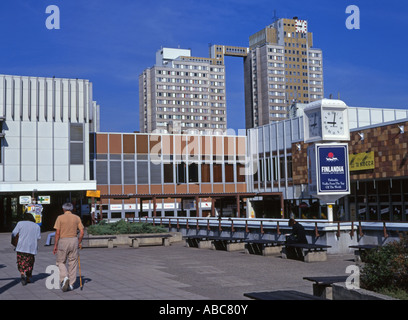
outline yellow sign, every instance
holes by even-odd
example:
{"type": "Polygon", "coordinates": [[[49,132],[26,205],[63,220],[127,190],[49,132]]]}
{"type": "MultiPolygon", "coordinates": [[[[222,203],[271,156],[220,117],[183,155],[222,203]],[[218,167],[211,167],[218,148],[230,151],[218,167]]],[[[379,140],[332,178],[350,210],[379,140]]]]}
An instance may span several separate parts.
{"type": "Polygon", "coordinates": [[[86,196],[88,197],[91,197],[100,198],[100,190],[89,190],[86,192],[86,196]]]}
{"type": "Polygon", "coordinates": [[[36,215],[38,214],[34,215],[34,217],[36,221],[35,223],[40,224],[42,223],[42,216],[40,215],[36,215]]]}
{"type": "Polygon", "coordinates": [[[350,167],[350,171],[357,171],[374,169],[375,168],[374,159],[374,151],[362,153],[354,154],[350,154],[349,157],[350,167]]]}

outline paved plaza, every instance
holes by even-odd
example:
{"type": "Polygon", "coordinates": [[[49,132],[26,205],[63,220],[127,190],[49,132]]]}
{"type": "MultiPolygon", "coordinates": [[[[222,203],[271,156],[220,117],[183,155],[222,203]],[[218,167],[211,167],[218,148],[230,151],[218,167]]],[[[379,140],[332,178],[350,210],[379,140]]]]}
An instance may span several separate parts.
{"type": "Polygon", "coordinates": [[[46,267],[55,266],[55,257],[52,252],[54,246],[44,246],[48,232],[42,234],[42,238],[39,242],[39,251],[36,257],[33,275],[33,283],[22,286],[16,264],[16,254],[10,243],[10,233],[0,233],[0,300],[137,300],[249,300],[242,295],[247,292],[283,290],[294,290],[312,294],[312,283],[302,279],[306,276],[324,276],[345,275],[346,267],[354,263],[352,255],[328,255],[328,261],[322,262],[306,263],[299,261],[283,259],[279,256],[266,256],[250,255],[243,252],[230,252],[207,249],[187,248],[183,242],[174,242],[170,247],[158,246],[141,247],[136,249],[126,246],[118,246],[111,249],[105,248],[85,248],[80,251],[80,259],[83,288],[79,289],[79,276],[73,291],[63,292],[59,289],[47,289],[47,279],[50,275],[46,267]]]}

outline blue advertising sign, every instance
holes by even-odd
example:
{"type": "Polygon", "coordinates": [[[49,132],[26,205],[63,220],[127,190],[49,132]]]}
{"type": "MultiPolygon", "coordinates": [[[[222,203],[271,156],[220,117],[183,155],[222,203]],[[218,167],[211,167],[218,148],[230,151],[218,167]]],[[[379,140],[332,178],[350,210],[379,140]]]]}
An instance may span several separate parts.
{"type": "Polygon", "coordinates": [[[317,180],[318,194],[338,193],[343,194],[350,194],[349,175],[348,144],[324,144],[320,145],[316,144],[317,176],[317,180]]]}

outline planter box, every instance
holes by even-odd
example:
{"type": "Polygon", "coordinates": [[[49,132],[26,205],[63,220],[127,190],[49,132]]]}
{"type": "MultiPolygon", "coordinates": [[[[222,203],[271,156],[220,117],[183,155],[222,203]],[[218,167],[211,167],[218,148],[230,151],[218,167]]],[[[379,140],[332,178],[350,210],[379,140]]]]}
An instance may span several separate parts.
{"type": "Polygon", "coordinates": [[[348,289],[344,283],[334,283],[332,286],[332,292],[333,300],[399,300],[388,296],[384,295],[367,290],[363,289],[348,289]]]}
{"type": "MultiPolygon", "coordinates": [[[[130,236],[133,237],[140,235],[140,236],[147,235],[157,235],[159,236],[163,233],[146,233],[144,234],[125,234],[111,235],[116,237],[116,239],[113,239],[113,246],[123,245],[127,245],[131,246],[132,244],[132,239],[129,238],[130,236]]],[[[89,247],[106,247],[107,240],[97,240],[99,239],[92,240],[92,236],[93,237],[97,238],[102,236],[100,235],[89,235],[87,236],[91,239],[87,240],[83,240],[85,241],[89,241],[89,247]]],[[[170,243],[180,241],[182,241],[182,237],[181,233],[177,232],[167,232],[173,236],[169,238],[170,243]]],[[[146,239],[146,242],[149,242],[150,239],[146,239]]],[[[154,244],[156,243],[152,243],[150,244],[154,244]]]]}

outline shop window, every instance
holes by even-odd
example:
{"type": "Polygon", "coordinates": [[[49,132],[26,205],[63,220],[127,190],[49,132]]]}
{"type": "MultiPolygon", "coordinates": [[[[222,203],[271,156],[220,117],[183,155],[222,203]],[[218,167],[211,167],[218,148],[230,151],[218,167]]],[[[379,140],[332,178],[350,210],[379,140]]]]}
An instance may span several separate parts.
{"type": "Polygon", "coordinates": [[[237,182],[244,182],[246,181],[245,176],[245,165],[241,164],[237,164],[236,169],[237,167],[237,182]]]}
{"type": "Polygon", "coordinates": [[[213,177],[214,183],[222,183],[222,165],[220,164],[213,164],[213,177]]]}
{"type": "Polygon", "coordinates": [[[186,180],[186,165],[183,161],[182,163],[177,164],[177,183],[179,184],[188,182],[186,180]]]}
{"type": "Polygon", "coordinates": [[[127,185],[135,185],[135,162],[133,161],[125,161],[123,162],[124,178],[124,184],[127,185]]]}
{"type": "Polygon", "coordinates": [[[279,158],[280,162],[279,164],[280,166],[280,179],[285,179],[286,177],[285,163],[285,159],[283,156],[279,158]]]}
{"type": "Polygon", "coordinates": [[[113,185],[118,185],[122,184],[121,164],[121,162],[119,161],[111,161],[110,164],[110,184],[113,185]]]}
{"type": "Polygon", "coordinates": [[[148,183],[148,175],[146,174],[148,171],[148,162],[146,161],[138,161],[137,164],[137,182],[138,184],[147,185],[148,183]]]}
{"type": "Polygon", "coordinates": [[[201,182],[205,183],[206,181],[207,183],[211,182],[210,177],[210,165],[208,164],[201,164],[201,182]]]}
{"type": "Polygon", "coordinates": [[[259,181],[263,182],[264,180],[265,182],[264,173],[264,161],[265,160],[261,159],[259,161],[258,167],[259,177],[259,181]]]}
{"type": "Polygon", "coordinates": [[[277,181],[278,179],[278,163],[277,158],[276,156],[272,158],[272,167],[273,181],[277,181]]]}
{"type": "Polygon", "coordinates": [[[189,175],[189,182],[198,182],[198,165],[196,163],[192,163],[188,165],[189,175]]]}
{"type": "Polygon", "coordinates": [[[225,164],[225,181],[226,183],[230,182],[234,182],[234,168],[233,164],[225,164]]]}
{"type": "Polygon", "coordinates": [[[173,164],[165,164],[163,165],[164,169],[164,183],[173,183],[173,164]]]}
{"type": "Polygon", "coordinates": [[[107,185],[108,183],[108,178],[107,180],[108,174],[107,165],[107,161],[96,161],[96,179],[99,185],[107,185]]]}
{"type": "Polygon", "coordinates": [[[153,184],[161,184],[161,165],[159,164],[155,164],[154,162],[150,162],[150,183],[153,184]]]}

